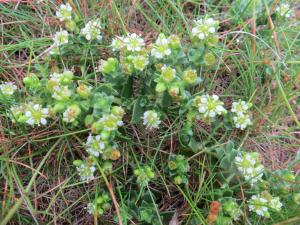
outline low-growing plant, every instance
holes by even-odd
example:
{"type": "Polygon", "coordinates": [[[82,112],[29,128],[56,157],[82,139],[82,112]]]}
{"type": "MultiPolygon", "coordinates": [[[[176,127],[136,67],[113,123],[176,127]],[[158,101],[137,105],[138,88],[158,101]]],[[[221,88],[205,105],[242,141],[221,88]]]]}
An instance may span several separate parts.
{"type": "MultiPolygon", "coordinates": [[[[193,208],[191,217],[186,224],[243,224],[242,217],[249,213],[253,216],[252,221],[262,221],[268,223],[268,219],[281,218],[281,210],[300,211],[293,206],[300,204],[299,176],[293,172],[293,166],[299,162],[299,156],[284,169],[275,171],[270,170],[263,165],[259,153],[237,146],[228,135],[220,145],[209,132],[206,139],[198,137],[200,122],[218,132],[234,131],[238,133],[245,133],[253,124],[252,108],[255,108],[251,95],[248,99],[233,99],[232,103],[225,103],[225,96],[219,96],[208,88],[213,79],[205,74],[215,71],[218,61],[222,56],[220,50],[224,45],[219,40],[218,32],[219,22],[206,15],[192,22],[191,37],[160,33],[154,42],[145,41],[141,35],[134,33],[127,33],[123,36],[115,36],[108,45],[104,32],[105,28],[99,19],[91,19],[85,23],[68,3],[60,5],[55,14],[59,20],[64,22],[65,28],[55,33],[52,46],[43,64],[35,63],[23,80],[24,88],[20,89],[12,82],[2,82],[0,86],[1,102],[6,111],[6,116],[17,126],[28,131],[52,123],[60,123],[66,130],[83,131],[84,135],[76,138],[84,151],[73,163],[82,182],[96,182],[97,190],[102,189],[87,205],[86,210],[96,218],[100,218],[112,208],[116,211],[115,221],[126,224],[128,220],[134,220],[142,224],[167,224],[170,218],[164,215],[156,199],[165,197],[156,190],[155,180],[160,185],[164,185],[169,192],[169,185],[178,189],[193,208]],[[193,159],[190,153],[202,155],[210,164],[206,165],[213,178],[203,175],[203,180],[212,178],[211,185],[212,193],[204,193],[202,197],[196,197],[196,204],[191,204],[192,197],[188,195],[189,184],[195,181],[193,164],[202,162],[193,159]],[[157,145],[154,151],[150,143],[140,148],[141,152],[147,150],[142,156],[129,152],[136,140],[133,127],[138,127],[143,136],[160,140],[152,142],[157,145]],[[176,138],[178,146],[175,152],[167,152],[167,157],[157,165],[156,157],[166,137],[176,138]],[[79,62],[79,66],[68,60],[69,55],[83,53],[84,61],[79,62]],[[106,57],[100,57],[94,48],[102,48],[109,45],[106,57]],[[209,203],[217,200],[220,205],[214,213],[209,211],[209,203]],[[179,131],[170,134],[170,128],[174,122],[179,131]],[[129,157],[129,166],[122,163],[123,157],[129,157]],[[126,193],[128,187],[135,190],[136,194],[126,193]],[[194,208],[203,208],[203,215],[194,208]],[[85,54],[88,47],[92,58],[85,54]],[[117,184],[118,188],[114,189],[110,182],[117,184]],[[125,150],[127,144],[131,146],[125,150]]],[[[282,7],[277,10],[282,16],[291,15],[282,7]]],[[[237,1],[234,6],[243,5],[245,1],[237,1]]],[[[252,7],[258,7],[263,7],[259,4],[252,7]]]]}

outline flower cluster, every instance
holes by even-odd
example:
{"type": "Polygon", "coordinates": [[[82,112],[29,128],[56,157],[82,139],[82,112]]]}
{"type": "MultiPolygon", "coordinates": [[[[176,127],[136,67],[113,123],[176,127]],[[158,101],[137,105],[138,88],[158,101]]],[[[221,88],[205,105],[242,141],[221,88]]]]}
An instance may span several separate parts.
{"type": "Polygon", "coordinates": [[[187,184],[188,182],[187,172],[189,171],[189,166],[188,162],[183,155],[172,155],[171,154],[170,159],[168,162],[168,168],[170,172],[170,174],[173,179],[174,183],[178,185],[183,184],[181,183],[187,184]]]}
{"type": "Polygon", "coordinates": [[[95,200],[87,205],[87,209],[88,213],[95,216],[99,216],[104,214],[104,212],[108,210],[111,206],[109,202],[110,202],[110,198],[108,194],[106,193],[102,193],[101,195],[95,198],[95,200]]]}
{"type": "Polygon", "coordinates": [[[69,123],[71,123],[75,121],[79,115],[80,115],[81,111],[80,107],[76,104],[75,104],[68,106],[66,110],[64,111],[63,116],[63,121],[69,123]]]}
{"type": "Polygon", "coordinates": [[[257,215],[268,218],[270,217],[269,209],[275,211],[280,211],[282,206],[282,204],[280,201],[279,197],[275,197],[271,196],[268,192],[265,191],[257,195],[253,195],[249,201],[248,200],[249,206],[249,210],[255,212],[257,215]]]}
{"type": "Polygon", "coordinates": [[[160,34],[156,41],[153,45],[151,50],[151,54],[154,58],[159,59],[161,59],[170,55],[171,53],[172,52],[170,47],[169,46],[169,41],[165,36],[164,34],[160,34]]]}
{"type": "Polygon", "coordinates": [[[137,183],[141,186],[143,187],[148,185],[149,182],[155,177],[155,173],[153,171],[151,167],[147,166],[144,166],[134,170],[134,173],[137,177],[137,183]]]}
{"type": "Polygon", "coordinates": [[[81,29],[81,35],[83,35],[88,41],[92,41],[95,40],[100,41],[102,40],[102,36],[101,29],[102,29],[101,25],[101,21],[98,19],[94,19],[96,20],[92,20],[87,23],[86,23],[85,27],[81,29]]]}
{"type": "Polygon", "coordinates": [[[30,125],[32,126],[36,125],[38,126],[47,124],[47,119],[49,116],[49,110],[47,107],[43,109],[42,105],[34,103],[35,102],[29,102],[16,106],[12,106],[10,109],[12,120],[15,122],[25,123],[30,125]]]}
{"type": "Polygon", "coordinates": [[[144,113],[144,114],[142,118],[143,120],[143,125],[145,125],[147,129],[157,129],[158,127],[161,122],[159,118],[159,117],[158,113],[153,110],[149,110],[145,112],[144,113]]]}
{"type": "Polygon", "coordinates": [[[192,36],[200,40],[204,40],[208,38],[214,37],[215,34],[217,29],[218,23],[218,21],[216,21],[211,18],[206,18],[208,19],[199,19],[194,21],[195,25],[192,29],[192,36]]]}
{"type": "Polygon", "coordinates": [[[239,172],[244,176],[245,180],[251,182],[249,183],[253,184],[257,182],[262,179],[264,168],[259,159],[259,154],[256,152],[241,152],[235,158],[235,163],[237,167],[239,172]]]}
{"type": "Polygon", "coordinates": [[[67,21],[72,19],[72,8],[70,4],[68,3],[64,4],[61,4],[56,12],[56,16],[58,17],[60,21],[67,21]]]}
{"type": "Polygon", "coordinates": [[[5,95],[3,96],[8,97],[14,94],[14,93],[17,89],[17,86],[12,82],[5,82],[1,84],[0,85],[0,94],[5,95]]]}
{"type": "Polygon", "coordinates": [[[240,100],[237,102],[233,102],[231,112],[235,113],[234,114],[233,120],[235,124],[236,128],[243,130],[248,126],[252,124],[250,115],[248,111],[249,109],[252,105],[251,103],[247,103],[244,101],[240,100]]]}
{"type": "Polygon", "coordinates": [[[224,114],[227,112],[225,108],[223,107],[224,103],[221,101],[220,101],[218,96],[217,95],[213,95],[211,96],[207,94],[206,95],[198,96],[194,98],[194,105],[198,110],[201,115],[203,115],[204,120],[205,119],[210,118],[214,118],[215,116],[224,114]]]}
{"type": "Polygon", "coordinates": [[[283,3],[279,4],[276,8],[276,12],[278,12],[280,16],[284,17],[289,18],[293,16],[293,10],[292,10],[290,5],[287,3],[283,3]]]}
{"type": "Polygon", "coordinates": [[[82,181],[89,182],[89,181],[95,179],[94,174],[96,170],[96,164],[93,158],[90,157],[85,160],[75,160],[73,163],[76,167],[78,173],[82,181]]]}

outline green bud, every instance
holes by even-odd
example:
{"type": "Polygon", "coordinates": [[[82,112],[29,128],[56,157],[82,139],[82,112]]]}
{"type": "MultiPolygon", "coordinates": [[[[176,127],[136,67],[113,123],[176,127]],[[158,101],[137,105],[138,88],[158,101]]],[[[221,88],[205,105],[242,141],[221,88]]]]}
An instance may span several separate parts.
{"type": "Polygon", "coordinates": [[[173,161],[168,161],[168,166],[170,170],[175,170],[177,168],[177,164],[173,161]]]}
{"type": "Polygon", "coordinates": [[[40,86],[40,81],[36,74],[32,73],[29,74],[29,75],[24,78],[23,77],[23,81],[26,87],[32,88],[36,88],[40,86]]]}
{"type": "Polygon", "coordinates": [[[114,73],[117,69],[118,64],[118,60],[115,58],[109,58],[105,61],[104,59],[102,62],[100,67],[100,71],[104,74],[110,74],[114,73]]]}
{"type": "Polygon", "coordinates": [[[183,81],[188,84],[195,84],[197,80],[197,74],[196,70],[190,69],[186,70],[185,70],[182,77],[183,81]]]}
{"type": "Polygon", "coordinates": [[[67,30],[71,32],[78,31],[77,25],[76,24],[74,20],[69,20],[67,21],[66,21],[65,25],[67,30]]]}
{"type": "Polygon", "coordinates": [[[20,116],[18,119],[17,117],[17,121],[21,123],[25,123],[28,119],[25,115],[20,116]]]}
{"type": "Polygon", "coordinates": [[[65,85],[70,84],[74,76],[73,72],[68,70],[66,72],[65,70],[62,74],[62,78],[61,83],[65,85]]]}
{"type": "Polygon", "coordinates": [[[101,135],[101,139],[104,140],[108,140],[110,138],[111,132],[107,131],[102,131],[100,135],[101,135]]]}
{"type": "Polygon", "coordinates": [[[80,166],[82,164],[82,160],[75,160],[74,162],[73,160],[73,165],[76,166],[80,166]]]}
{"type": "Polygon", "coordinates": [[[295,204],[300,205],[300,193],[295,193],[297,194],[293,194],[293,199],[294,203],[297,203],[295,204]]]}
{"type": "Polygon", "coordinates": [[[83,122],[85,122],[85,126],[87,127],[91,125],[94,121],[94,119],[93,115],[88,115],[85,117],[85,121],[83,122]]]}
{"type": "Polygon", "coordinates": [[[182,184],[183,181],[181,177],[180,176],[176,176],[174,179],[174,183],[178,185],[182,184]]]}
{"type": "Polygon", "coordinates": [[[91,87],[88,86],[84,84],[79,84],[79,85],[76,90],[77,90],[78,95],[82,98],[85,98],[86,99],[90,97],[91,93],[91,87]]]}
{"type": "Polygon", "coordinates": [[[164,83],[160,82],[158,84],[157,82],[156,88],[156,92],[161,93],[165,91],[167,87],[166,86],[164,83]]]}
{"type": "Polygon", "coordinates": [[[174,85],[172,86],[168,89],[169,95],[173,97],[177,97],[179,95],[180,89],[177,85],[174,85]]]}
{"type": "Polygon", "coordinates": [[[207,66],[212,66],[214,65],[216,60],[214,54],[209,52],[210,53],[206,53],[204,56],[204,61],[207,66]]]}
{"type": "Polygon", "coordinates": [[[112,114],[115,114],[113,115],[120,117],[118,118],[122,118],[124,116],[125,112],[123,108],[118,106],[113,106],[111,110],[112,114]]]}
{"type": "Polygon", "coordinates": [[[180,40],[178,36],[173,34],[173,36],[172,34],[169,38],[169,46],[173,49],[179,49],[181,47],[180,40]]]}
{"type": "Polygon", "coordinates": [[[61,102],[57,103],[56,103],[53,108],[54,113],[61,112],[66,108],[66,104],[61,102]]]}

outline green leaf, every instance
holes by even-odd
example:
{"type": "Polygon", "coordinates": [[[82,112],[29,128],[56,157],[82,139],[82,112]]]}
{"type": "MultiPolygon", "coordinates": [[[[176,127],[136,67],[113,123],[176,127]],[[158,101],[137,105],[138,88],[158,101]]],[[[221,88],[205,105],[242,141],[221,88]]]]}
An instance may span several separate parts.
{"type": "Polygon", "coordinates": [[[141,120],[142,115],[143,117],[144,110],[142,106],[142,99],[143,101],[142,97],[139,97],[139,98],[135,100],[133,107],[132,117],[131,119],[131,123],[135,123],[135,124],[140,122],[141,120]]]}

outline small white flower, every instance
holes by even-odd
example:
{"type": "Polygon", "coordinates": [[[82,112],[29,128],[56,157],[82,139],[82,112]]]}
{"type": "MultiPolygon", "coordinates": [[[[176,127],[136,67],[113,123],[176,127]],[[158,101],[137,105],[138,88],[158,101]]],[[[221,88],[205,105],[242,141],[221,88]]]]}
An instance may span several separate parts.
{"type": "Polygon", "coordinates": [[[160,34],[155,43],[151,51],[151,55],[158,59],[162,59],[162,58],[171,54],[171,49],[169,47],[169,41],[165,36],[164,34],[160,34]]]}
{"type": "Polygon", "coordinates": [[[72,18],[72,8],[70,4],[68,3],[64,4],[61,4],[58,9],[56,13],[56,16],[61,20],[59,21],[64,21],[71,20],[72,18]]]}
{"type": "Polygon", "coordinates": [[[207,18],[209,19],[201,19],[194,21],[195,25],[192,29],[192,36],[195,37],[200,38],[198,39],[203,40],[212,34],[214,34],[216,31],[216,27],[218,23],[218,22],[213,20],[212,18],[207,18]]]}
{"type": "Polygon", "coordinates": [[[280,14],[280,16],[284,17],[289,18],[293,16],[293,10],[292,10],[290,5],[285,3],[283,3],[281,4],[276,7],[276,11],[280,14]]]}
{"type": "Polygon", "coordinates": [[[59,101],[63,101],[68,100],[72,93],[71,90],[67,87],[69,86],[55,86],[53,92],[52,97],[57,100],[59,101]]]}
{"type": "Polygon", "coordinates": [[[48,108],[41,108],[43,107],[39,104],[35,104],[29,103],[24,115],[28,118],[27,119],[26,123],[32,126],[36,125],[40,126],[41,124],[46,126],[47,122],[46,118],[49,117],[49,112],[48,108]]]}
{"type": "Polygon", "coordinates": [[[279,197],[274,197],[267,192],[265,191],[257,195],[253,195],[249,201],[248,200],[249,210],[255,212],[257,215],[268,218],[270,217],[269,209],[276,211],[280,211],[282,206],[282,204],[280,201],[279,197]]]}
{"type": "Polygon", "coordinates": [[[79,173],[80,177],[82,181],[89,182],[89,181],[94,179],[94,172],[96,171],[95,162],[83,162],[76,168],[78,173],[79,173]]]}
{"type": "Polygon", "coordinates": [[[124,41],[124,37],[116,36],[116,38],[112,39],[111,46],[113,51],[118,51],[122,49],[125,45],[124,41]]]}
{"type": "Polygon", "coordinates": [[[12,82],[5,82],[1,84],[0,85],[0,90],[1,94],[6,95],[4,96],[9,96],[13,95],[16,90],[17,90],[17,86],[12,82]]]}
{"type": "Polygon", "coordinates": [[[250,182],[252,185],[262,179],[264,168],[259,159],[259,157],[258,153],[254,152],[243,152],[238,154],[235,158],[235,163],[239,172],[244,176],[245,180],[250,182]]]}
{"type": "Polygon", "coordinates": [[[88,153],[96,157],[97,157],[102,153],[106,146],[106,144],[105,142],[101,140],[101,135],[92,136],[91,134],[90,134],[87,139],[86,145],[86,149],[88,153]]]}
{"type": "Polygon", "coordinates": [[[253,105],[251,103],[247,103],[244,101],[242,101],[241,98],[238,102],[234,102],[232,103],[232,107],[231,112],[236,113],[238,115],[242,115],[246,113],[247,113],[248,109],[253,105]]]}
{"type": "Polygon", "coordinates": [[[61,30],[63,31],[56,32],[54,38],[53,38],[55,46],[60,46],[68,43],[68,37],[69,35],[67,31],[65,30],[61,30]]]}
{"type": "Polygon", "coordinates": [[[124,42],[126,47],[128,51],[137,52],[141,51],[145,45],[145,43],[143,39],[138,35],[134,33],[130,34],[127,34],[127,37],[124,38],[124,42]]]}
{"type": "Polygon", "coordinates": [[[163,65],[161,69],[161,76],[162,80],[166,82],[170,82],[174,80],[176,76],[176,70],[172,68],[165,65],[163,65]]]}
{"type": "Polygon", "coordinates": [[[144,114],[142,118],[143,119],[143,123],[147,128],[151,129],[155,128],[156,130],[161,122],[159,118],[159,117],[158,113],[153,110],[149,110],[149,111],[144,112],[144,114]]]}
{"type": "Polygon", "coordinates": [[[136,55],[138,56],[133,56],[132,62],[134,66],[135,69],[141,71],[149,64],[148,57],[143,55],[136,55]]]}
{"type": "Polygon", "coordinates": [[[121,119],[119,117],[112,114],[106,114],[108,115],[103,115],[99,120],[98,122],[100,123],[103,130],[108,131],[115,131],[119,128],[118,127],[123,125],[123,123],[121,119]]]}
{"type": "Polygon", "coordinates": [[[242,130],[243,130],[250,125],[252,125],[252,123],[249,115],[247,114],[240,114],[242,115],[235,116],[234,115],[233,120],[235,124],[236,128],[238,128],[242,130]]]}
{"type": "Polygon", "coordinates": [[[225,114],[226,113],[226,109],[223,107],[224,103],[220,101],[218,96],[216,95],[211,95],[213,96],[207,95],[202,95],[197,99],[198,101],[196,106],[197,106],[199,113],[203,114],[203,117],[206,118],[212,118],[216,116],[217,115],[225,114]]]}
{"type": "Polygon", "coordinates": [[[102,35],[101,28],[102,30],[101,23],[100,19],[94,19],[96,20],[92,20],[87,23],[84,28],[81,29],[81,34],[89,41],[95,40],[100,41],[102,40],[102,35]]]}

